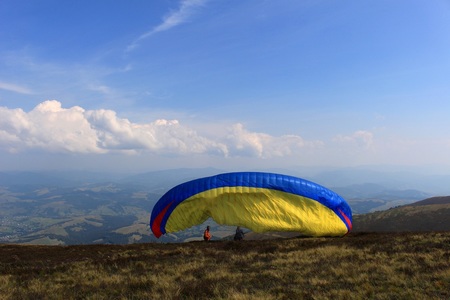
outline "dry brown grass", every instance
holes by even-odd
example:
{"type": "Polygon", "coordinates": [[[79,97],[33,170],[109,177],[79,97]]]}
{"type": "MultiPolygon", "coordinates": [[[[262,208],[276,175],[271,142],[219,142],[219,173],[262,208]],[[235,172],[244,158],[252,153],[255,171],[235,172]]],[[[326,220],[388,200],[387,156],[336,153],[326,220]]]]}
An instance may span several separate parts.
{"type": "Polygon", "coordinates": [[[450,299],[450,232],[430,233],[417,233],[351,234],[343,238],[301,238],[252,241],[195,242],[180,244],[138,244],[122,246],[100,245],[78,246],[34,246],[0,245],[0,299],[237,299],[399,299],[450,299]]]}

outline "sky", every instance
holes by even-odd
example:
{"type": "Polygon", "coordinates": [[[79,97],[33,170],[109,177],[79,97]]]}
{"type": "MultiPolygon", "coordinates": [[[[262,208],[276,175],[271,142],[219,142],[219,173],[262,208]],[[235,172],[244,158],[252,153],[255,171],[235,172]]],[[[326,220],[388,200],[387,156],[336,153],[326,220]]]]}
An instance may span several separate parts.
{"type": "Polygon", "coordinates": [[[332,167],[385,166],[412,167],[434,166],[450,172],[450,1],[446,0],[347,0],[285,0],[275,1],[253,0],[136,0],[132,1],[86,0],[73,1],[43,0],[39,1],[1,0],[0,5],[0,170],[50,170],[69,169],[103,171],[140,171],[186,167],[212,167],[238,170],[311,166],[332,167]]]}

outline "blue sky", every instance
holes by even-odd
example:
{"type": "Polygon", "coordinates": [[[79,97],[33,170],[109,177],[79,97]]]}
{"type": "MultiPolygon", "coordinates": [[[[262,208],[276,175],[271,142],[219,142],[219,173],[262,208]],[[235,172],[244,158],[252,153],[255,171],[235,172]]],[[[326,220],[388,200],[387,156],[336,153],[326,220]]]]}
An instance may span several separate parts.
{"type": "Polygon", "coordinates": [[[439,166],[450,171],[450,1],[319,1],[228,1],[222,0],[142,1],[29,1],[1,0],[0,5],[0,170],[31,169],[77,169],[138,171],[179,167],[216,167],[240,170],[300,166],[354,167],[364,165],[392,165],[402,167],[439,166]]]}

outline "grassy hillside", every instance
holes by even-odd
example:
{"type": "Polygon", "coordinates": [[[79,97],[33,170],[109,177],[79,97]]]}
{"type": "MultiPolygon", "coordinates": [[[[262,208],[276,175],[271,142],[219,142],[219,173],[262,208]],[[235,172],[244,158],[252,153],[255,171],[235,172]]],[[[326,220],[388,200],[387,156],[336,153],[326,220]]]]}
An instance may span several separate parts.
{"type": "Polygon", "coordinates": [[[197,242],[173,244],[159,244],[50,246],[0,245],[0,299],[331,299],[368,299],[450,299],[450,232],[433,233],[377,234],[351,234],[343,238],[297,238],[287,239],[204,242],[197,242]]]}
{"type": "Polygon", "coordinates": [[[450,204],[450,196],[442,196],[440,197],[434,197],[430,198],[420,201],[410,204],[410,206],[421,206],[426,205],[445,204],[450,204]]]}
{"type": "Polygon", "coordinates": [[[356,232],[378,231],[389,232],[422,231],[450,231],[450,197],[434,197],[411,204],[373,213],[353,216],[353,231],[356,232]]]}

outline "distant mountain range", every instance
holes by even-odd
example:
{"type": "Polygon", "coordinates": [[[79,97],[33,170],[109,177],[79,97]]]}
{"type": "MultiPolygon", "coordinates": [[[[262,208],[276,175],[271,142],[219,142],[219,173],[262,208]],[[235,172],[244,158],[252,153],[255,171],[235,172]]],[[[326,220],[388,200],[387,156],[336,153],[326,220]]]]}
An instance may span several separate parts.
{"type": "MultiPolygon", "coordinates": [[[[204,226],[211,225],[214,232],[214,239],[221,239],[231,235],[235,228],[228,226],[220,226],[209,220],[204,224],[157,239],[151,234],[148,223],[152,207],[160,197],[173,186],[192,179],[223,173],[222,169],[204,168],[206,169],[179,169],[151,172],[140,174],[110,174],[87,172],[0,172],[0,243],[59,244],[119,244],[149,242],[179,242],[200,239],[204,226]]],[[[422,200],[431,196],[428,192],[407,188],[406,184],[396,189],[392,184],[384,185],[379,180],[372,182],[361,182],[355,179],[355,183],[341,186],[327,186],[345,198],[351,206],[354,214],[354,231],[426,230],[447,230],[445,224],[450,224],[447,197],[422,200]]],[[[319,181],[313,176],[307,179],[323,184],[327,180],[319,181]]],[[[284,172],[288,174],[301,177],[299,174],[284,172]]],[[[316,178],[323,176],[319,174],[316,178]]]]}

